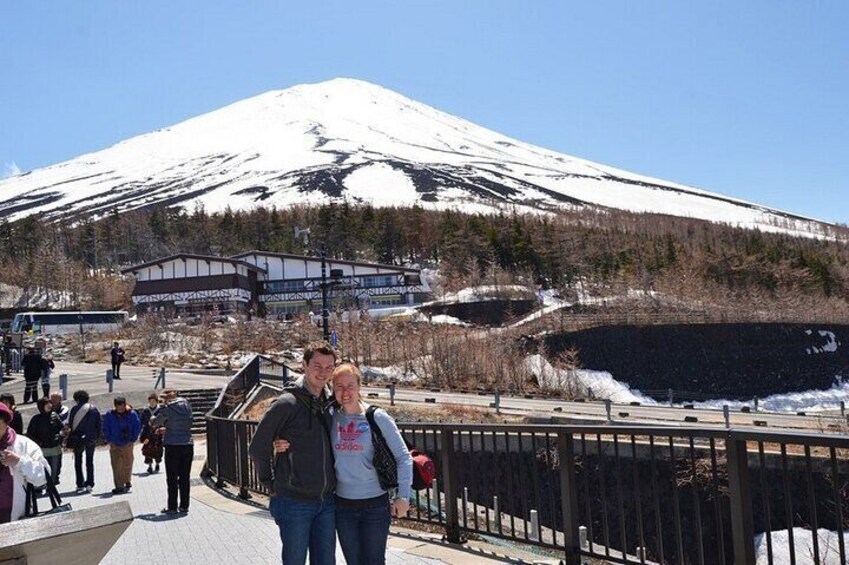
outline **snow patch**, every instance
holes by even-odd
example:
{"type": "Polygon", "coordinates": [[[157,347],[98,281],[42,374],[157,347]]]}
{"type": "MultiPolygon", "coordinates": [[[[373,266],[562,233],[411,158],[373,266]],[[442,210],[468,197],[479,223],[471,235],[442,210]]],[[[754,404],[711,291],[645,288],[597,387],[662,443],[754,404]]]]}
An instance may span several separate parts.
{"type": "MultiPolygon", "coordinates": [[[[799,565],[842,565],[840,559],[838,533],[822,528],[818,529],[816,535],[820,561],[815,562],[813,548],[813,533],[810,529],[793,528],[795,563],[799,565]]],[[[788,565],[792,564],[789,541],[789,535],[787,530],[771,531],[771,540],[773,556],[773,561],[768,560],[767,533],[756,534],[755,539],[756,565],[788,565]]],[[[845,539],[849,539],[849,530],[843,533],[845,539]]]]}

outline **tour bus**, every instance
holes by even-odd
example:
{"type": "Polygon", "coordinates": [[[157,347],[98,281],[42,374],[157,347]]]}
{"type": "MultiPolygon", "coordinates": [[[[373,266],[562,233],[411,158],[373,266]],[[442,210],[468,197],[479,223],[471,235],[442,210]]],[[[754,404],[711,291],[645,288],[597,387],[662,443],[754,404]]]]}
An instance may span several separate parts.
{"type": "Polygon", "coordinates": [[[118,329],[128,321],[128,311],[68,311],[42,312],[30,311],[16,314],[10,328],[12,333],[57,334],[78,333],[82,331],[102,332],[118,329]]]}

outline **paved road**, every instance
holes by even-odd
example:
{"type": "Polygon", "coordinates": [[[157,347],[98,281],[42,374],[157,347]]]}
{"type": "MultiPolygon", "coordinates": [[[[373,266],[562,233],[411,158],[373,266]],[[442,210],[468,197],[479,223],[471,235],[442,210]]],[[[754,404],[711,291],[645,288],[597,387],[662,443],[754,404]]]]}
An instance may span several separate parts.
{"type": "MultiPolygon", "coordinates": [[[[634,406],[626,404],[613,404],[611,409],[612,421],[622,423],[644,423],[674,425],[696,425],[725,426],[723,411],[715,409],[685,409],[681,407],[657,406],[634,406]],[[686,422],[685,417],[696,417],[698,422],[686,422]]],[[[603,423],[607,418],[604,402],[568,402],[557,400],[531,399],[502,395],[501,408],[504,413],[525,415],[530,413],[579,419],[584,421],[603,423]]],[[[746,413],[730,411],[730,424],[735,427],[752,427],[755,420],[765,422],[768,428],[811,430],[834,432],[845,429],[847,421],[836,410],[802,416],[791,413],[758,412],[746,413]]],[[[105,374],[109,366],[104,364],[61,362],[57,364],[51,386],[58,388],[60,373],[69,374],[68,392],[84,387],[92,396],[108,393],[105,374]]],[[[448,403],[488,408],[494,400],[494,396],[398,388],[396,400],[423,403],[428,397],[440,404],[448,403]]],[[[152,389],[158,373],[156,368],[123,366],[122,379],[113,383],[113,391],[127,394],[136,393],[141,394],[152,389]]],[[[166,370],[166,386],[182,389],[223,387],[230,378],[222,374],[212,375],[172,370],[166,370]]],[[[3,384],[1,390],[13,392],[20,403],[23,396],[23,378],[17,373],[14,380],[3,384]]],[[[389,399],[388,389],[367,387],[364,392],[378,394],[380,398],[389,399]]]]}
{"type": "MultiPolygon", "coordinates": [[[[658,406],[634,406],[627,404],[612,404],[611,414],[613,422],[647,423],[673,425],[698,425],[725,426],[723,410],[713,409],[687,409],[680,407],[658,406]],[[698,422],[684,422],[688,416],[697,418],[698,422]]],[[[569,418],[575,418],[602,423],[608,419],[604,402],[569,402],[557,400],[531,399],[501,395],[500,407],[503,412],[509,414],[523,414],[532,413],[569,418]]],[[[768,428],[776,428],[839,431],[828,426],[846,426],[846,419],[840,417],[839,412],[828,412],[803,416],[790,413],[760,412],[745,413],[737,411],[730,411],[730,424],[734,427],[753,427],[756,420],[766,422],[768,428]]],[[[398,388],[396,392],[396,401],[424,402],[427,398],[435,399],[438,404],[450,403],[487,408],[494,402],[494,396],[398,388]]],[[[386,388],[366,387],[365,393],[379,394],[379,398],[388,399],[390,394],[386,388]]]]}

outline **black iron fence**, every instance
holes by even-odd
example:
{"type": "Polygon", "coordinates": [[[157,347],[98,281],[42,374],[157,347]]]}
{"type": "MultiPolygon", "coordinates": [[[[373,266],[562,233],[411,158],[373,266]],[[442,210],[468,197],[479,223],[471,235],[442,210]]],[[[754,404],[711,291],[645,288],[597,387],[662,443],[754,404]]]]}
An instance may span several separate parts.
{"type": "MultiPolygon", "coordinates": [[[[469,533],[528,543],[563,552],[568,563],[578,563],[582,555],[616,563],[689,563],[710,564],[795,562],[803,556],[817,563],[847,563],[844,530],[849,528],[849,436],[645,426],[561,426],[400,423],[400,428],[409,441],[434,459],[439,473],[431,488],[415,493],[410,520],[442,526],[449,540],[457,542],[469,533]]],[[[207,416],[209,470],[220,484],[237,485],[245,498],[252,492],[268,494],[258,481],[247,451],[257,422],[226,418],[207,416]]]]}
{"type": "Polygon", "coordinates": [[[239,370],[230,380],[221,392],[214,408],[210,411],[209,415],[219,417],[227,417],[233,413],[235,409],[244,403],[247,399],[249,394],[259,385],[263,383],[281,387],[289,380],[289,374],[287,366],[271,359],[260,355],[256,355],[239,370]]]}

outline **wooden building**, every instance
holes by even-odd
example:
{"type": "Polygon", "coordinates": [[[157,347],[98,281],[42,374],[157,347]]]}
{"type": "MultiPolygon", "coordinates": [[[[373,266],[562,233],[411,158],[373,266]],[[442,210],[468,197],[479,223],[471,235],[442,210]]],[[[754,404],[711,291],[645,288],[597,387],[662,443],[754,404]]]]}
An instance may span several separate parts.
{"type": "MultiPolygon", "coordinates": [[[[256,313],[260,315],[278,315],[308,311],[319,312],[321,308],[321,259],[317,257],[259,251],[251,251],[228,258],[185,254],[174,255],[127,268],[122,271],[137,278],[132,299],[138,311],[161,311],[176,314],[191,314],[203,312],[232,313],[256,313]]],[[[326,279],[330,308],[335,309],[371,309],[401,305],[414,305],[430,298],[430,290],[422,279],[419,269],[391,265],[332,259],[326,259],[326,279]]]]}

